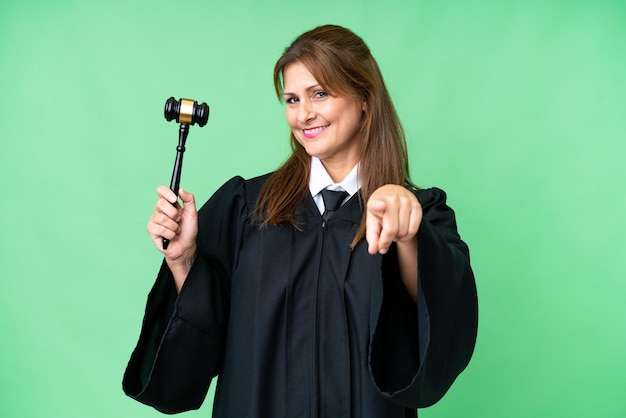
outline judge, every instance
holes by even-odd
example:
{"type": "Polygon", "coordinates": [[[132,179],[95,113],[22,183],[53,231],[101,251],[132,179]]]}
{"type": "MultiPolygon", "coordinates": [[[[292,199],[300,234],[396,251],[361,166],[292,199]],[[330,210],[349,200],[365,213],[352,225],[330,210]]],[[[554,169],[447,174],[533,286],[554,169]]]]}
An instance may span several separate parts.
{"type": "Polygon", "coordinates": [[[291,131],[292,156],[274,172],[247,180],[236,176],[224,184],[197,212],[193,194],[180,189],[182,204],[174,206],[178,197],[164,185],[158,188],[159,199],[147,227],[154,244],[164,254],[164,261],[148,299],[142,330],[122,381],[126,394],[167,414],[200,407],[213,380],[218,377],[212,417],[305,417],[404,418],[417,416],[417,409],[437,402],[467,365],[474,349],[477,329],[477,297],[468,249],[458,234],[454,213],[447,205],[445,192],[436,188],[419,189],[410,181],[405,136],[376,62],[363,40],[348,29],[327,24],[302,34],[285,51],[274,67],[274,82],[278,97],[285,101],[287,123],[291,131]],[[168,249],[162,249],[162,237],[171,240],[168,249]]]}

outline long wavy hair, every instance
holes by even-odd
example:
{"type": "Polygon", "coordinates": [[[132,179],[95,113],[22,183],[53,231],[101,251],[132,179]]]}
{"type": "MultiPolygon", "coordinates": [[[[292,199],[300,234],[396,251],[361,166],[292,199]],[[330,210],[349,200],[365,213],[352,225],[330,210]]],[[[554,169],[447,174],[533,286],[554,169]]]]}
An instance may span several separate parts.
{"type": "MultiPolygon", "coordinates": [[[[387,184],[407,185],[416,187],[410,180],[408,159],[405,135],[377,63],[364,41],[350,30],[336,25],[323,25],[300,35],[284,52],[274,66],[274,87],[279,100],[283,101],[284,71],[289,65],[296,63],[304,65],[324,89],[337,96],[359,97],[367,104],[358,134],[362,142],[359,171],[362,187],[358,195],[362,206],[376,189],[387,184]]],[[[304,200],[308,192],[311,158],[291,133],[290,138],[292,154],[270,177],[262,188],[255,209],[255,215],[263,226],[290,224],[300,230],[294,216],[296,206],[304,200]]],[[[365,235],[365,210],[363,218],[352,243],[353,248],[365,235]]]]}

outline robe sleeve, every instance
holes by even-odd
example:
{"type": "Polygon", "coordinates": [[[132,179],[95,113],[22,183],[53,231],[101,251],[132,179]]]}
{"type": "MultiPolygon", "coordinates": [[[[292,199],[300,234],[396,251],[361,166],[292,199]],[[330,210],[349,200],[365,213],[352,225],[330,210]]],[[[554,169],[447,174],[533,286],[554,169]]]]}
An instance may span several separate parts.
{"type": "Polygon", "coordinates": [[[402,284],[397,263],[397,253],[391,252],[383,258],[383,296],[379,315],[374,317],[370,350],[370,369],[375,383],[382,395],[391,400],[412,409],[430,406],[442,398],[457,377],[466,367],[472,355],[476,341],[478,317],[477,292],[473,273],[470,265],[469,250],[458,234],[454,212],[447,206],[445,193],[439,189],[434,188],[417,191],[417,196],[423,208],[423,217],[418,234],[418,298],[417,307],[402,284]]]}
{"type": "Polygon", "coordinates": [[[136,347],[132,354],[123,378],[123,390],[127,395],[160,411],[169,414],[199,408],[206,397],[211,380],[219,373],[223,355],[230,297],[230,280],[247,210],[243,178],[237,177],[223,185],[199,211],[198,222],[199,226],[197,255],[180,293],[176,294],[172,274],[164,261],[148,298],[141,333],[136,347]]]}

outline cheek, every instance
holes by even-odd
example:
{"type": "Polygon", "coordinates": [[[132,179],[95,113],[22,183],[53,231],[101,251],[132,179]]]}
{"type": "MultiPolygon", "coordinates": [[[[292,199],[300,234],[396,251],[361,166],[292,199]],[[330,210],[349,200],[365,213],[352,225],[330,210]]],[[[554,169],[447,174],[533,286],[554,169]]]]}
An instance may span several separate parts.
{"type": "Polygon", "coordinates": [[[288,125],[292,128],[294,128],[296,125],[296,113],[291,109],[287,109],[286,112],[286,121],[288,125]]]}

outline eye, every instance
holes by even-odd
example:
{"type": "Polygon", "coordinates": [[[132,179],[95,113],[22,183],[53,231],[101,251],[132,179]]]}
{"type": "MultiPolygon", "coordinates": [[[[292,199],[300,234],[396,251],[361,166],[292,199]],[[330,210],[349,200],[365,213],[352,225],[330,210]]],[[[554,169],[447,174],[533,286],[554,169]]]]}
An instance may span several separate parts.
{"type": "Polygon", "coordinates": [[[290,96],[292,97],[287,97],[285,98],[285,102],[288,104],[293,104],[297,102],[298,100],[298,98],[296,97],[290,96]]]}
{"type": "Polygon", "coordinates": [[[323,91],[315,91],[314,93],[314,97],[317,98],[323,98],[327,96],[327,93],[323,91]]]}

